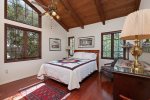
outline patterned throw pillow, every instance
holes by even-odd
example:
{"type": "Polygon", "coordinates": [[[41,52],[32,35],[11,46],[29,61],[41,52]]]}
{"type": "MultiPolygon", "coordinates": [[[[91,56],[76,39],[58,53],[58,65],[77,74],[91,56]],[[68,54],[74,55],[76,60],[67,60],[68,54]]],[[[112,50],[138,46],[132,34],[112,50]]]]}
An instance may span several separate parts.
{"type": "Polygon", "coordinates": [[[76,63],[80,61],[81,60],[71,59],[66,59],[62,60],[58,60],[58,62],[63,63],[76,63]]]}

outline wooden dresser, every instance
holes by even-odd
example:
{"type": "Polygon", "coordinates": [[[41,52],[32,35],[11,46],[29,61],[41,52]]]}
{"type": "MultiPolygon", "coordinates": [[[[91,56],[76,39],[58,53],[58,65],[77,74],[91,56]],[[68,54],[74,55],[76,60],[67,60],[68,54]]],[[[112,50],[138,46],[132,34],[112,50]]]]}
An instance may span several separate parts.
{"type": "Polygon", "coordinates": [[[113,96],[114,100],[150,100],[150,72],[146,71],[142,74],[136,74],[131,72],[129,68],[117,67],[119,68],[116,68],[113,72],[114,77],[113,90],[113,96]]]}

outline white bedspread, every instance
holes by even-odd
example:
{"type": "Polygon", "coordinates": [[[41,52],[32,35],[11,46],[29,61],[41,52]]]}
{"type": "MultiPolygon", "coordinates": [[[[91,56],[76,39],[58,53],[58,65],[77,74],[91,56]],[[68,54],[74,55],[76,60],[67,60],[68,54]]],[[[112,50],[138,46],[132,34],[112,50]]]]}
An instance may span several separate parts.
{"type": "MultiPolygon", "coordinates": [[[[96,70],[97,70],[97,66],[96,61],[93,61],[82,65],[81,66],[76,68],[72,70],[71,70],[67,68],[60,67],[55,65],[47,64],[42,64],[38,74],[38,79],[44,79],[44,75],[49,76],[49,77],[58,81],[63,82],[63,83],[68,85],[68,89],[71,90],[75,89],[76,88],[80,88],[80,84],[79,83],[85,78],[89,75],[96,70]]],[[[63,64],[63,66],[66,66],[72,68],[72,67],[77,65],[77,63],[70,63],[66,64],[63,64]]],[[[80,64],[90,61],[88,60],[82,60],[82,62],[80,62],[80,64]]],[[[57,61],[51,61],[54,63],[57,61]]]]}

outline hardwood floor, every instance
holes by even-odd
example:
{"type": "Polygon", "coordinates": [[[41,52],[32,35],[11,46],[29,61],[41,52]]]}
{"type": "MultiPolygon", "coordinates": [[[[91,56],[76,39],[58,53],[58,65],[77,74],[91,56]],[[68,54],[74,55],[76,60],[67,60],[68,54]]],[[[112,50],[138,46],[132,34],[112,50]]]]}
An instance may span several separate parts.
{"type": "MultiPolygon", "coordinates": [[[[98,72],[95,72],[87,78],[81,83],[81,85],[80,89],[78,89],[71,91],[70,90],[71,94],[67,99],[68,100],[112,100],[112,83],[105,78],[104,78],[101,80],[98,72]]],[[[18,90],[21,88],[23,88],[36,83],[41,81],[37,79],[36,80],[36,76],[31,76],[33,77],[30,77],[16,81],[3,85],[0,86],[0,100],[5,99],[11,99],[16,96],[19,95],[18,90]]],[[[67,90],[67,86],[59,83],[50,79],[49,79],[45,81],[45,83],[51,85],[59,87],[65,90],[67,90]]]]}

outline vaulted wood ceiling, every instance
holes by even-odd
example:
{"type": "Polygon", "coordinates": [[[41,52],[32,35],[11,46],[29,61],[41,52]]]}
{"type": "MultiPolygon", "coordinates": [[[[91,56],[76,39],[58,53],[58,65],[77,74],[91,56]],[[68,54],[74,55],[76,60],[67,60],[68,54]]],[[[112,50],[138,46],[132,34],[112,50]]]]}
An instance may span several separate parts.
{"type": "MultiPolygon", "coordinates": [[[[86,25],[98,22],[102,22],[104,26],[106,23],[107,25],[106,21],[112,19],[128,15],[130,13],[135,11],[139,9],[139,7],[141,0],[58,0],[58,5],[57,3],[58,12],[56,12],[60,15],[61,19],[59,20],[54,19],[62,26],[62,27],[68,31],[70,28],[79,27],[84,28],[84,25],[86,25]]],[[[47,6],[49,4],[49,0],[35,0],[47,6]]],[[[46,8],[45,10],[47,10],[46,8]]]]}

